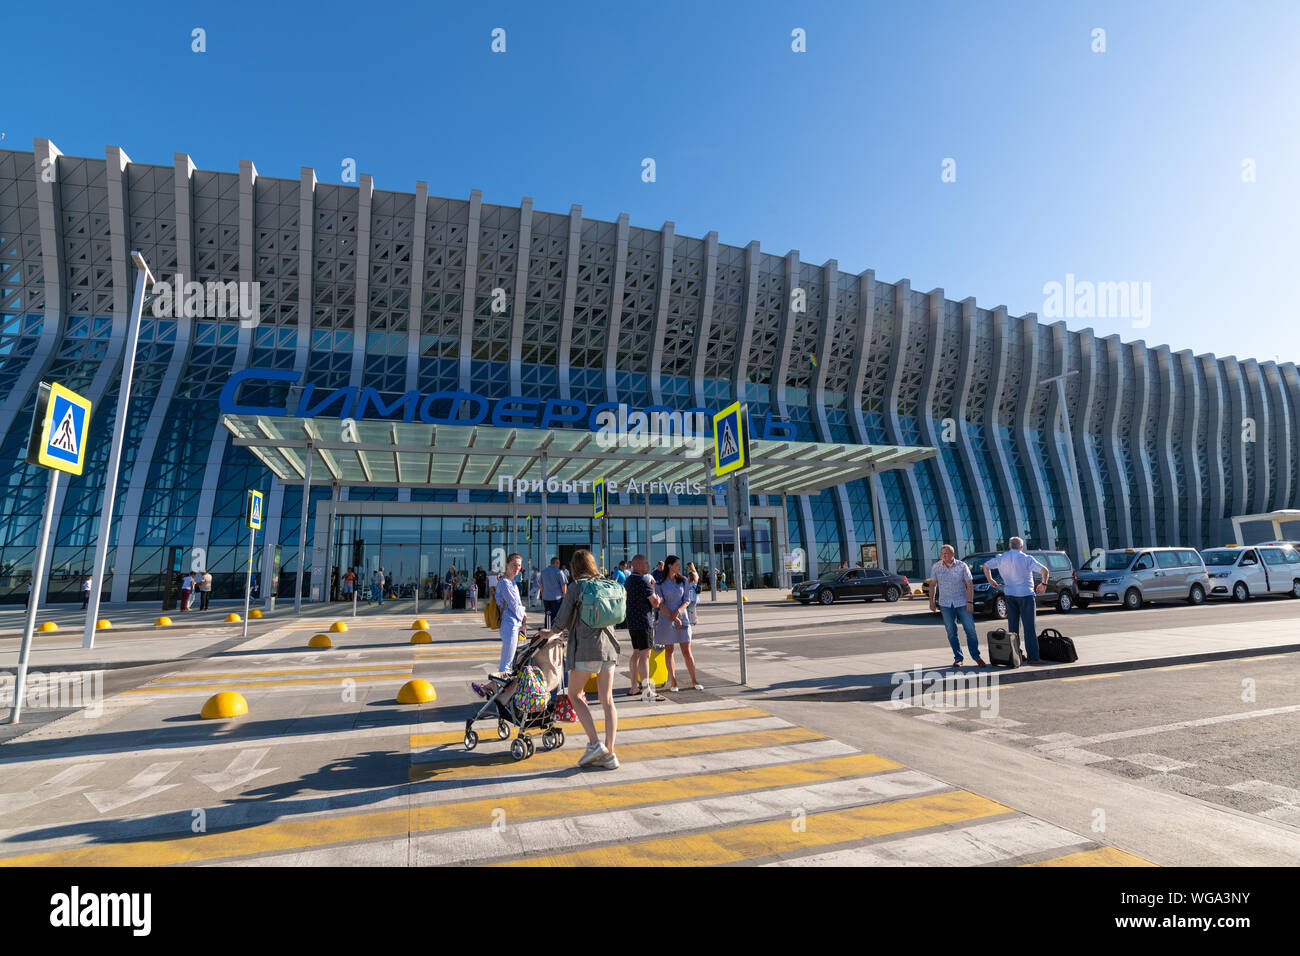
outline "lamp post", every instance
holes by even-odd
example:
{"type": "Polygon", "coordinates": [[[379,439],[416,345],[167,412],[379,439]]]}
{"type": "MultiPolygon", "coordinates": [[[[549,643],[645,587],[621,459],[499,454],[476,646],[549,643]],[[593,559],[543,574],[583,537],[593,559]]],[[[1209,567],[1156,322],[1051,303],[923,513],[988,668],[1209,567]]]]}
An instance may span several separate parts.
{"type": "Polygon", "coordinates": [[[93,647],[97,619],[99,612],[114,504],[139,332],[146,295],[155,280],[142,254],[133,250],[131,257],[136,267],[136,280],[123,357],[123,364],[112,441],[110,445],[92,575],[92,579],[83,640],[83,648],[93,647]]]}

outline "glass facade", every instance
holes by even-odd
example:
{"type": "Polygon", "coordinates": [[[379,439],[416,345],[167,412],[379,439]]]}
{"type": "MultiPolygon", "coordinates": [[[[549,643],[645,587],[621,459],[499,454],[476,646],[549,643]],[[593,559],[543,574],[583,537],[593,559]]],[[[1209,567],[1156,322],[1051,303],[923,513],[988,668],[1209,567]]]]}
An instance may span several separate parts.
{"type": "MultiPolygon", "coordinates": [[[[880,548],[885,565],[919,577],[945,540],[968,552],[1001,547],[1012,533],[1079,558],[1093,546],[1221,544],[1229,515],[1300,506],[1300,441],[1282,432],[1300,410],[1300,379],[1294,365],[1191,356],[1047,326],[896,283],[744,247],[616,222],[510,206],[375,189],[367,176],[352,185],[259,176],[252,162],[222,173],[200,170],[182,153],[171,166],[134,163],[113,146],[99,159],[66,157],[42,139],[32,152],[0,150],[0,460],[6,461],[0,505],[0,602],[24,601],[48,476],[21,462],[39,381],[60,381],[95,402],[86,474],[63,483],[51,555],[49,601],[75,601],[94,549],[134,274],[128,253],[138,248],[160,280],[258,284],[258,313],[247,317],[186,309],[145,316],[141,327],[111,534],[106,598],[157,599],[170,549],[184,547],[212,571],[217,596],[238,596],[247,539],[241,516],[246,488],[267,491],[266,539],[281,545],[281,595],[291,594],[300,564],[301,488],[279,484],[220,427],[220,400],[232,374],[246,368],[281,370],[297,381],[248,383],[238,400],[329,417],[379,416],[407,393],[469,392],[492,404],[517,395],[548,409],[558,427],[588,428],[587,412],[604,403],[714,410],[743,397],[761,437],[843,443],[934,445],[938,459],[785,503],[789,544],[807,552],[810,573],[880,548]],[[1070,369],[1070,433],[1041,378],[1070,369]],[[1248,416],[1270,432],[1250,445],[1235,424],[1248,416]],[[351,408],[362,388],[374,389],[368,410],[351,408]]],[[[476,502],[485,517],[394,517],[394,526],[361,527],[342,510],[334,547],[365,541],[361,560],[390,563],[408,577],[444,570],[453,556],[476,565],[492,559],[509,505],[494,491],[349,487],[345,502],[476,502]]],[[[703,498],[660,495],[648,546],[639,519],[618,519],[616,551],[678,549],[706,562],[698,520],[671,517],[674,508],[703,506],[703,498]]],[[[553,518],[555,546],[591,543],[590,526],[553,518]]],[[[775,526],[756,531],[757,582],[772,572],[775,526]]],[[[331,492],[318,487],[308,503],[309,549],[319,509],[331,492]]]]}

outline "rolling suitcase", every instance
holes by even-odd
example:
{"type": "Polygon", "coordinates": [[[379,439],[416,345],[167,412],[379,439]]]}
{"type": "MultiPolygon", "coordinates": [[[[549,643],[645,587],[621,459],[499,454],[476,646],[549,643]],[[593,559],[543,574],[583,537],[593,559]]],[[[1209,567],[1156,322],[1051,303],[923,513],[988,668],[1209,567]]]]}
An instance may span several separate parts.
{"type": "Polygon", "coordinates": [[[1002,666],[1012,668],[1018,668],[1023,663],[1024,654],[1019,641],[1019,635],[1010,635],[1005,629],[999,628],[990,631],[987,635],[989,658],[989,663],[994,666],[1002,666]]]}
{"type": "Polygon", "coordinates": [[[1038,638],[1041,657],[1047,661],[1065,663],[1073,663],[1077,661],[1078,657],[1074,642],[1070,638],[1063,635],[1056,629],[1048,628],[1042,631],[1038,638]]]}

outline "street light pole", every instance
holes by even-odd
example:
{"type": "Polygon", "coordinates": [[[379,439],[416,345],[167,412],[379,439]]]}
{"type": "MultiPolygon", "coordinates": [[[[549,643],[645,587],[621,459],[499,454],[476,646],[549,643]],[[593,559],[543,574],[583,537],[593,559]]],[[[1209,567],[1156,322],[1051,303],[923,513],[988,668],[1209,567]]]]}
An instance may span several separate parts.
{"type": "Polygon", "coordinates": [[[83,648],[92,648],[100,606],[112,517],[136,354],[145,295],[155,280],[142,254],[134,250],[131,255],[137,270],[136,281],[127,332],[114,428],[105,477],[88,608],[83,638],[83,648]]]}

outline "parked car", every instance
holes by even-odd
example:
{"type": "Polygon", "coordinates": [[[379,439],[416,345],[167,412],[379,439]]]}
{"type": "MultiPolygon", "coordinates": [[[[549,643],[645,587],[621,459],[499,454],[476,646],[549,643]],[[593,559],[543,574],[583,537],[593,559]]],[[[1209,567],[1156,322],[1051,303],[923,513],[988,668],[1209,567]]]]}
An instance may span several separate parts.
{"type": "Polygon", "coordinates": [[[1087,562],[1077,575],[1078,603],[1082,609],[1099,602],[1120,602],[1127,609],[1136,609],[1149,602],[1168,600],[1183,600],[1194,605],[1203,604],[1210,590],[1210,580],[1200,554],[1192,548],[1152,547],[1106,551],[1096,555],[1087,562]]]}
{"type": "Polygon", "coordinates": [[[912,591],[908,578],[877,568],[852,568],[833,572],[813,580],[802,582],[792,588],[792,597],[804,605],[816,601],[824,605],[830,605],[839,600],[859,598],[868,601],[880,598],[892,603],[912,591]]]}
{"type": "Polygon", "coordinates": [[[1253,596],[1265,594],[1289,594],[1293,597],[1300,597],[1300,552],[1289,546],[1262,546],[1240,547],[1234,545],[1200,552],[1210,579],[1210,597],[1234,598],[1241,603],[1253,596]]]}
{"type": "MultiPolygon", "coordinates": [[[[1026,551],[1049,569],[1047,589],[1044,594],[1036,595],[1036,605],[1042,607],[1051,606],[1061,613],[1069,613],[1078,603],[1074,566],[1067,553],[1060,551],[1030,550],[1026,551]]],[[[984,572],[984,563],[997,556],[996,551],[965,556],[962,560],[970,567],[974,592],[974,614],[989,614],[1003,620],[1007,615],[1004,583],[995,571],[995,580],[990,581],[984,572]]],[[[924,589],[928,599],[932,582],[926,578],[924,589]]],[[[1041,578],[1036,574],[1035,583],[1041,578]]]]}

